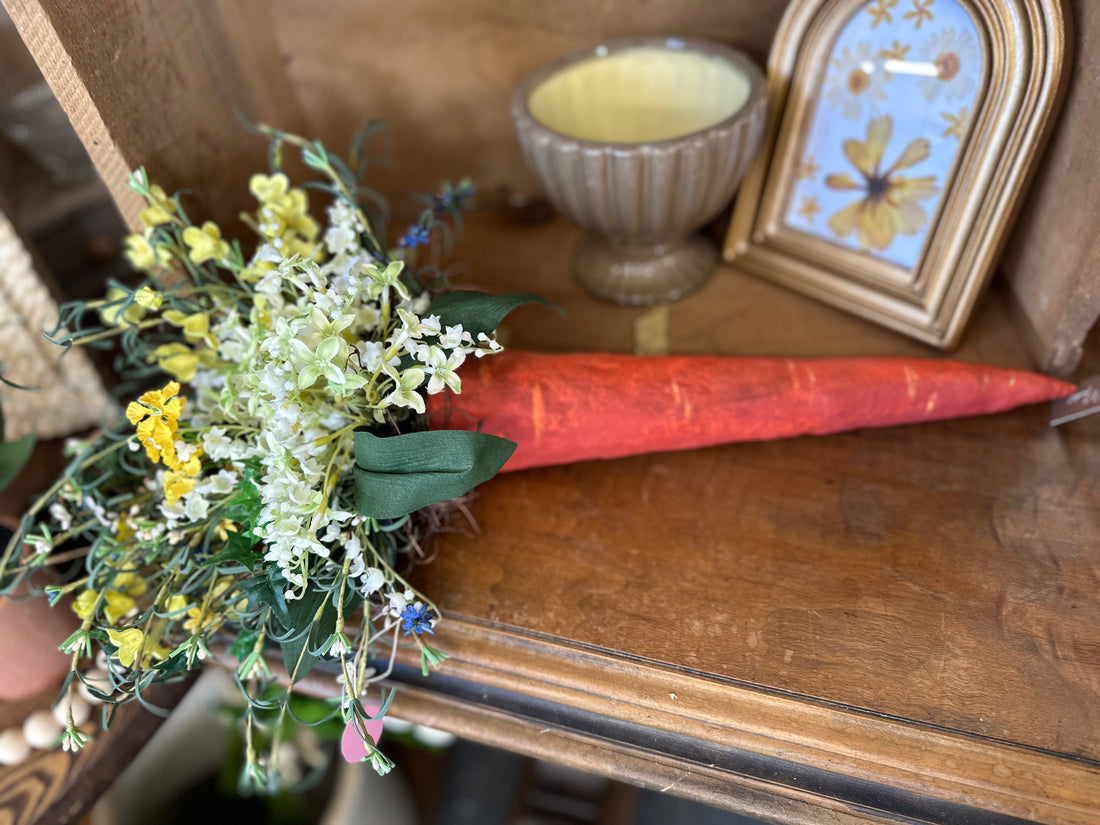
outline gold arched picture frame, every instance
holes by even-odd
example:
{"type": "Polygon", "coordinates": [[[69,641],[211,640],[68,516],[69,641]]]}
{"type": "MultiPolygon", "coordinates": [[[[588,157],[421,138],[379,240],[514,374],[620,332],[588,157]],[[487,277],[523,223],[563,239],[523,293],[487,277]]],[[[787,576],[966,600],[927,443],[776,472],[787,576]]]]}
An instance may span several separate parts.
{"type": "Polygon", "coordinates": [[[760,275],[939,347],[955,346],[993,269],[1062,99],[1068,67],[1068,10],[1063,0],[793,0],[780,25],[767,67],[769,118],[763,148],[742,184],[724,254],[739,269],[760,275]]]}

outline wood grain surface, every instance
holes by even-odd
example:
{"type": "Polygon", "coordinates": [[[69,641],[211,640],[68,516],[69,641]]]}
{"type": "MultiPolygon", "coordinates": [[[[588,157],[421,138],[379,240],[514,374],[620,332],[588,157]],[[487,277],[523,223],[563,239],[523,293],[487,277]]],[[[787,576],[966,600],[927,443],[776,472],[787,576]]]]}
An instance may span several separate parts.
{"type": "MultiPolygon", "coordinates": [[[[510,473],[483,485],[472,512],[481,529],[440,539],[435,561],[418,573],[426,592],[452,612],[439,635],[457,654],[444,673],[655,727],[867,780],[1037,821],[1090,822],[1100,816],[1100,602],[1095,593],[1100,574],[1100,421],[1092,419],[1052,431],[1042,406],[990,417],[510,473]]],[[[578,233],[559,223],[513,230],[491,221],[478,221],[458,252],[474,273],[467,280],[493,290],[522,289],[545,294],[566,310],[567,319],[536,307],[520,310],[506,328],[512,345],[540,349],[632,349],[644,318],[662,312],[670,351],[778,355],[933,355],[922,346],[725,268],[702,291],[664,310],[613,308],[588,299],[566,275],[578,233]]],[[[988,297],[956,357],[1010,366],[1029,363],[996,293],[988,297]]]]}
{"type": "Polygon", "coordinates": [[[1093,136],[1100,125],[1100,102],[1096,94],[1096,78],[1100,72],[1100,4],[1086,0],[1073,2],[1074,33],[1073,68],[1063,111],[1007,251],[1003,265],[1021,328],[1026,331],[1025,343],[1042,369],[1062,374],[1072,372],[1080,361],[1088,335],[1100,315],[1100,213],[1091,194],[1100,162],[1100,148],[1093,136]]]}
{"type": "MultiPolygon", "coordinates": [[[[471,511],[480,531],[443,536],[418,581],[449,612],[439,639],[455,656],[434,682],[408,677],[407,715],[470,735],[715,802],[777,821],[1099,822],[1100,814],[1100,489],[1100,421],[1086,419],[1052,431],[1038,408],[987,418],[526,471],[485,484],[471,511]]],[[[665,32],[725,39],[762,60],[784,2],[580,3],[414,2],[388,5],[290,0],[242,4],[67,3],[61,0],[3,0],[130,220],[137,211],[120,186],[127,170],[140,162],[168,186],[194,186],[205,193],[198,209],[223,220],[234,214],[262,149],[241,134],[230,100],[255,100],[253,117],[305,123],[335,147],[364,114],[389,118],[403,186],[430,187],[442,175],[474,174],[485,188],[530,189],[506,115],[509,92],[524,73],[563,51],[614,35],[665,32]],[[239,58],[224,46],[255,31],[239,58]]],[[[596,349],[774,355],[927,355],[933,350],[724,266],[700,292],[668,308],[623,310],[584,296],[567,274],[579,233],[560,221],[528,227],[489,212],[475,219],[451,270],[463,286],[541,293],[569,314],[523,307],[503,330],[509,346],[551,350],[596,349]]],[[[1072,161],[1046,211],[1036,212],[1022,242],[1040,281],[1088,267],[1088,113],[1051,150],[1072,161]]],[[[954,357],[1006,366],[1030,363],[996,292],[986,298],[954,357]]],[[[395,176],[382,175],[377,187],[396,195],[395,176]]]]}
{"type": "MultiPolygon", "coordinates": [[[[92,718],[84,728],[94,736],[89,745],[75,754],[62,751],[36,751],[23,763],[10,767],[0,767],[0,822],[4,825],[63,825],[78,822],[123,769],[133,760],[164,719],[135,703],[120,707],[107,732],[100,730],[100,708],[94,708],[92,718]]],[[[49,707],[56,695],[54,689],[26,701],[0,703],[0,730],[20,726],[30,712],[49,707]]],[[[146,697],[152,704],[169,709],[180,700],[189,682],[159,686],[146,697]]]]}
{"type": "MultiPolygon", "coordinates": [[[[389,141],[376,143],[377,163],[367,182],[403,209],[409,191],[434,189],[440,180],[469,175],[486,191],[535,192],[516,143],[508,109],[512,91],[529,71],[564,53],[613,37],[663,34],[709,38],[741,48],[763,66],[786,0],[693,0],[635,3],[629,0],[571,1],[555,3],[419,0],[397,4],[368,4],[347,0],[326,3],[322,14],[311,0],[192,0],[171,4],[140,2],[73,3],[66,0],[3,0],[127,219],[134,226],[142,204],[123,188],[127,172],[141,164],[168,189],[192,188],[197,211],[230,227],[249,200],[245,186],[248,176],[263,165],[263,142],[246,133],[239,116],[309,133],[341,152],[353,130],[367,118],[386,120],[389,141]]],[[[1094,4],[1076,3],[1075,64],[1067,105],[1004,261],[1020,324],[1039,367],[1063,373],[1072,372],[1100,308],[1097,285],[1090,278],[1095,220],[1087,206],[1094,156],[1095,96],[1091,93],[1100,16],[1094,4]]]]}

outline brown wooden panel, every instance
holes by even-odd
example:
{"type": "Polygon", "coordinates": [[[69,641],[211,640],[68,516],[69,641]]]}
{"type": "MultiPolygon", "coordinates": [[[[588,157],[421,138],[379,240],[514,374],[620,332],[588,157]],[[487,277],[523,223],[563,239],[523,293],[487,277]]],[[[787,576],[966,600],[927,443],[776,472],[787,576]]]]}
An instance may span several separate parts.
{"type": "Polygon", "coordinates": [[[142,203],[124,188],[129,171],[143,164],[168,190],[193,188],[196,214],[231,223],[248,198],[247,174],[266,167],[264,141],[248,134],[237,118],[234,107],[253,120],[268,120],[292,129],[302,126],[294,95],[286,83],[279,56],[267,24],[266,6],[261,0],[165,3],[112,1],[97,3],[57,0],[3,0],[6,9],[68,115],[127,221],[135,226],[142,203]]]}
{"type": "Polygon", "coordinates": [[[1096,171],[1100,166],[1100,146],[1095,138],[1100,122],[1100,101],[1096,93],[1096,78],[1100,72],[1100,4],[1086,0],[1073,2],[1074,31],[1073,68],[1064,108],[1005,255],[1004,267],[1018,318],[1034,360],[1042,369],[1069,375],[1080,361],[1086,337],[1100,315],[1100,211],[1094,194],[1096,171]]]}
{"type": "Polygon", "coordinates": [[[372,179],[373,184],[393,198],[410,188],[433,189],[442,178],[474,177],[486,192],[501,184],[524,191],[535,190],[516,144],[509,112],[511,95],[523,76],[557,56],[616,36],[671,35],[703,37],[741,47],[762,65],[787,0],[660,0],[644,3],[627,0],[568,0],[544,4],[519,0],[420,0],[383,4],[338,0],[326,3],[323,15],[312,0],[273,0],[270,16],[287,63],[287,69],[312,129],[334,147],[343,147],[352,128],[364,117],[386,119],[395,144],[396,171],[372,179]]]}

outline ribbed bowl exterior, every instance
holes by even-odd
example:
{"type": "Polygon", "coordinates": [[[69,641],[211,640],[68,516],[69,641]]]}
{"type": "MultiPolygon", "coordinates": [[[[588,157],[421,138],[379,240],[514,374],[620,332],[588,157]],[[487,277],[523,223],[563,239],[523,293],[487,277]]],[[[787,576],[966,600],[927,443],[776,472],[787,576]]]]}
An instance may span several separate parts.
{"type": "MultiPolygon", "coordinates": [[[[511,110],[525,159],[556,208],[583,228],[623,244],[658,244],[688,236],[713,217],[731,200],[762,140],[767,110],[761,71],[742,54],[728,47],[697,41],[676,41],[690,47],[728,58],[749,75],[751,88],[747,102],[737,113],[711,128],[682,137],[650,143],[599,143],[568,137],[552,130],[533,119],[527,107],[528,94],[542,80],[576,60],[592,57],[593,50],[574,55],[535,73],[517,90],[511,110]]],[[[662,44],[662,40],[638,39],[606,43],[603,50],[662,44]]]]}

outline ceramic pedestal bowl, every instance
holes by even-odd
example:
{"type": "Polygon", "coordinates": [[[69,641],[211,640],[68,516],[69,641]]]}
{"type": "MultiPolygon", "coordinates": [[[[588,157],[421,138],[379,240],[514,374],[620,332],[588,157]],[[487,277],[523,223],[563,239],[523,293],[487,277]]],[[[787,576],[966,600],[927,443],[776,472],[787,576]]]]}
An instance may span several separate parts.
{"type": "Polygon", "coordinates": [[[565,57],[538,70],[522,83],[513,97],[512,114],[525,158],[556,208],[589,233],[576,255],[575,276],[595,296],[622,304],[646,304],[674,300],[702,284],[718,264],[716,249],[694,233],[730,201],[761,142],[765,123],[764,73],[744,54],[724,45],[691,39],[643,38],[614,41],[565,57]]]}

